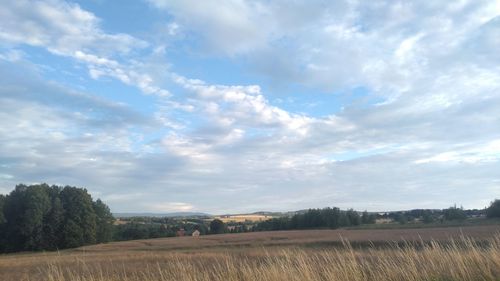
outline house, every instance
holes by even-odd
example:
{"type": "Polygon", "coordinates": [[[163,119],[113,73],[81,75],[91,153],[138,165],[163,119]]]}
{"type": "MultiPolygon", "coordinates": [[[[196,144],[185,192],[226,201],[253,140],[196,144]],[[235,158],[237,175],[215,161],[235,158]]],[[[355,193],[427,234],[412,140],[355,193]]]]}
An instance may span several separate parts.
{"type": "Polygon", "coordinates": [[[199,230],[195,230],[192,234],[193,237],[199,237],[200,235],[200,231],[199,230]]]}

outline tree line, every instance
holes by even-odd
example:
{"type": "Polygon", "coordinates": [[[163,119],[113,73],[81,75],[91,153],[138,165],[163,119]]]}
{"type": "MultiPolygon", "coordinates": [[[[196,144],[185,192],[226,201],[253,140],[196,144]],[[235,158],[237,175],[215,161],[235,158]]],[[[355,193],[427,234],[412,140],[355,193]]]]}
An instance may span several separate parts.
{"type": "Polygon", "coordinates": [[[376,216],[365,211],[360,216],[360,213],[351,209],[345,211],[335,207],[333,208],[327,207],[329,208],[317,209],[310,209],[302,213],[294,214],[296,215],[275,218],[258,223],[252,230],[256,231],[284,230],[299,229],[327,228],[334,229],[342,227],[356,226],[362,224],[371,224],[375,223],[376,216]]]}
{"type": "Polygon", "coordinates": [[[382,215],[380,214],[369,213],[365,211],[360,213],[351,209],[344,211],[336,208],[310,209],[304,212],[298,213],[292,216],[286,216],[274,218],[266,221],[260,222],[250,229],[252,231],[262,231],[285,230],[304,229],[325,228],[334,229],[344,227],[357,226],[363,224],[374,224],[377,219],[390,219],[398,223],[403,224],[413,221],[420,221],[425,224],[448,221],[463,221],[470,217],[486,217],[491,219],[500,218],[500,199],[492,201],[489,207],[481,210],[476,209],[468,210],[454,206],[440,210],[418,209],[407,211],[393,212],[389,212],[382,215]]]}
{"type": "Polygon", "coordinates": [[[196,229],[203,235],[211,234],[210,233],[205,221],[201,219],[196,219],[192,218],[179,220],[171,218],[134,217],[133,218],[123,219],[119,219],[125,222],[124,224],[114,225],[113,241],[118,241],[153,238],[170,237],[175,237],[178,231],[182,229],[185,231],[186,235],[191,235],[196,229]]]}
{"type": "Polygon", "coordinates": [[[486,216],[490,218],[500,217],[500,200],[494,200],[489,208],[468,210],[454,206],[446,209],[415,209],[407,211],[380,213],[358,212],[351,209],[343,211],[338,208],[311,209],[306,211],[301,211],[294,214],[274,218],[257,223],[253,222],[229,222],[225,223],[218,219],[207,222],[208,217],[183,219],[146,217],[138,217],[122,219],[128,223],[115,226],[114,240],[121,240],[140,239],[176,236],[177,230],[184,229],[189,236],[195,229],[200,231],[202,235],[259,231],[328,228],[332,229],[355,226],[363,224],[374,224],[377,219],[389,219],[394,222],[404,224],[418,221],[426,224],[431,223],[440,223],[446,221],[462,221],[469,217],[477,217],[486,216]]]}
{"type": "Polygon", "coordinates": [[[455,206],[441,210],[430,210],[418,209],[407,211],[379,214],[335,208],[311,209],[257,223],[242,222],[226,224],[220,220],[215,219],[208,223],[206,218],[189,218],[183,219],[142,217],[123,219],[126,224],[114,225],[115,220],[107,205],[98,199],[94,201],[86,189],[68,186],[50,186],[46,184],[28,185],[19,184],[9,195],[0,195],[0,253],[5,252],[51,250],[77,247],[85,245],[115,241],[176,236],[177,232],[182,229],[188,234],[198,229],[202,235],[235,232],[328,228],[333,229],[375,223],[376,219],[389,219],[401,223],[405,223],[416,220],[426,223],[454,220],[464,220],[468,217],[485,216],[489,218],[500,218],[500,200],[494,200],[488,208],[480,210],[464,210],[455,206]]]}
{"type": "Polygon", "coordinates": [[[107,205],[100,200],[94,201],[86,189],[68,186],[60,186],[43,184],[29,185],[19,184],[8,196],[0,195],[0,252],[52,250],[77,247],[90,244],[107,242],[112,240],[114,219],[107,205]]]}

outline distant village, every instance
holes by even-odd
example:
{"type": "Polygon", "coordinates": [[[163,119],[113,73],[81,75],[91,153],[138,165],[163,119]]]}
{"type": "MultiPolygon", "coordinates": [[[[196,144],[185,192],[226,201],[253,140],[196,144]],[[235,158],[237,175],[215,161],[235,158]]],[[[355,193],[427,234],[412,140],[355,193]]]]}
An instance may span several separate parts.
{"type": "Polygon", "coordinates": [[[317,228],[359,227],[371,224],[384,226],[399,225],[440,224],[468,221],[480,220],[486,218],[486,211],[482,209],[467,210],[454,206],[447,209],[418,209],[406,211],[382,212],[357,212],[352,210],[342,211],[336,208],[315,209],[284,213],[263,213],[224,215],[217,216],[203,215],[168,217],[153,217],[147,216],[117,217],[115,223],[115,240],[123,240],[168,237],[180,237],[187,236],[198,237],[203,235],[225,233],[235,233],[259,231],[317,228]]]}

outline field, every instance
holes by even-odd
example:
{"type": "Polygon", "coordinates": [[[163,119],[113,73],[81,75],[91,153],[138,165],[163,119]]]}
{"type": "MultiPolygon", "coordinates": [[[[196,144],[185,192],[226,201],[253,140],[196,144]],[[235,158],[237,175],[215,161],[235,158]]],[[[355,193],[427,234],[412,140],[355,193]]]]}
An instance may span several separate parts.
{"type": "Polygon", "coordinates": [[[196,238],[192,237],[167,238],[110,243],[51,253],[26,253],[0,256],[0,280],[100,281],[129,280],[181,280],[321,280],[500,280],[500,225],[414,229],[309,230],[213,235],[196,238]]]}
{"type": "Polygon", "coordinates": [[[258,222],[267,220],[272,218],[274,217],[266,215],[248,214],[244,214],[240,215],[232,215],[216,216],[215,219],[219,219],[225,223],[230,222],[248,222],[246,221],[253,222],[258,222]]]}

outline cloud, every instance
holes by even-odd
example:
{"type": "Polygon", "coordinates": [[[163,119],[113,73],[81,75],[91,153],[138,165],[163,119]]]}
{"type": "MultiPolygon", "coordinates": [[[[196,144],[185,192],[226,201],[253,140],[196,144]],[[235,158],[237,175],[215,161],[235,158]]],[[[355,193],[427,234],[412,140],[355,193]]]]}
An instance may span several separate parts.
{"type": "MultiPolygon", "coordinates": [[[[185,45],[153,45],[126,34],[109,34],[100,27],[101,19],[77,5],[59,1],[34,2],[40,9],[28,9],[26,2],[13,2],[0,7],[0,36],[4,50],[0,50],[0,190],[7,190],[16,183],[46,181],[87,187],[109,202],[114,211],[180,211],[195,210],[217,213],[265,210],[288,210],[328,206],[374,210],[446,207],[454,203],[476,208],[500,194],[499,177],[500,69],[496,66],[499,5],[488,1],[437,2],[389,2],[365,3],[354,1],[317,2],[207,1],[202,2],[150,0],[149,4],[169,14],[170,26],[163,31],[174,37],[182,33],[183,42],[209,58],[224,57],[275,82],[298,85],[308,90],[297,103],[330,102],[322,97],[307,95],[319,89],[340,96],[341,109],[317,114],[305,106],[298,113],[289,110],[286,102],[275,104],[267,86],[251,80],[239,84],[219,83],[175,72],[167,53],[181,54],[178,63],[199,57],[183,53],[185,45]],[[155,108],[147,115],[136,113],[134,99],[126,105],[96,97],[92,92],[76,91],[55,81],[49,81],[29,63],[29,49],[17,51],[23,45],[40,47],[84,65],[92,78],[101,84],[106,76],[156,96],[148,107],[155,108]],[[348,98],[354,86],[362,88],[361,99],[348,98]],[[48,21],[48,15],[54,15],[60,22],[48,21]],[[16,20],[22,24],[15,26],[6,20],[16,20]],[[69,14],[76,19],[68,23],[69,14]]],[[[213,71],[208,63],[204,72],[213,71]]],[[[284,98],[292,93],[282,92],[284,98]]]]}
{"type": "Polygon", "coordinates": [[[500,10],[494,1],[464,1],[457,3],[443,1],[430,4],[425,2],[385,1],[374,3],[365,3],[357,1],[304,2],[260,1],[204,1],[202,5],[184,1],[150,0],[149,3],[173,16],[177,24],[194,33],[194,37],[201,41],[198,49],[241,58],[263,76],[281,84],[299,83],[328,91],[339,91],[359,86],[368,86],[372,92],[389,100],[415,86],[415,80],[427,75],[434,75],[446,69],[493,56],[497,47],[498,18],[500,10]]]}
{"type": "Polygon", "coordinates": [[[100,20],[92,13],[82,9],[79,5],[58,0],[42,1],[29,1],[24,0],[7,3],[0,8],[0,38],[5,46],[29,45],[43,48],[54,54],[71,58],[88,66],[89,74],[94,80],[104,76],[114,78],[126,84],[137,87],[144,93],[164,97],[169,95],[168,91],[156,85],[152,75],[144,74],[143,68],[148,66],[136,61],[125,63],[118,61],[128,58],[136,52],[146,48],[150,45],[145,41],[123,33],[113,34],[107,33],[100,28],[100,20]]]}
{"type": "Polygon", "coordinates": [[[152,117],[144,115],[126,105],[105,100],[88,93],[77,92],[54,82],[43,81],[36,72],[19,62],[15,64],[11,63],[0,63],[0,147],[0,160],[2,189],[9,190],[17,183],[47,182],[57,184],[83,186],[106,197],[110,194],[133,192],[136,186],[140,186],[140,177],[147,176],[151,184],[182,166],[182,159],[162,151],[152,154],[152,145],[142,140],[163,127],[152,117]]]}
{"type": "Polygon", "coordinates": [[[194,210],[194,206],[190,204],[182,202],[168,202],[164,203],[149,205],[146,208],[146,210],[154,212],[185,212],[192,211],[194,210]]]}
{"type": "MultiPolygon", "coordinates": [[[[196,1],[173,1],[151,0],[150,3],[154,6],[171,12],[181,24],[189,24],[189,27],[202,31],[204,39],[214,48],[218,49],[222,48],[230,54],[242,52],[257,47],[266,41],[267,34],[261,31],[258,25],[255,24],[259,17],[266,14],[265,7],[259,3],[253,4],[251,2],[239,1],[230,1],[223,4],[217,1],[203,1],[203,3],[196,1]]],[[[175,22],[178,28],[179,23],[175,22]]]]}
{"type": "Polygon", "coordinates": [[[215,122],[222,126],[234,126],[267,128],[284,128],[288,129],[292,132],[303,134],[305,133],[304,129],[311,119],[297,114],[292,114],[278,107],[274,106],[269,103],[261,92],[260,87],[255,85],[247,86],[206,85],[203,81],[188,79],[175,75],[174,80],[192,94],[196,105],[204,110],[206,114],[212,117],[215,122]]]}
{"type": "Polygon", "coordinates": [[[74,90],[66,88],[54,82],[46,82],[37,72],[36,67],[25,62],[14,63],[4,62],[0,61],[0,90],[1,94],[0,98],[6,103],[34,104],[39,107],[43,107],[50,108],[54,111],[58,110],[68,118],[76,122],[80,122],[81,126],[104,129],[105,128],[134,126],[155,126],[153,121],[135,111],[126,105],[109,101],[101,98],[74,90]]]}
{"type": "Polygon", "coordinates": [[[54,0],[46,1],[27,1],[24,0],[6,3],[0,7],[0,37],[5,44],[25,44],[44,47],[57,54],[68,56],[74,56],[76,52],[91,50],[102,55],[112,55],[116,53],[128,53],[137,48],[147,47],[147,43],[126,34],[108,34],[99,29],[99,19],[93,14],[80,8],[77,4],[54,0]]]}
{"type": "Polygon", "coordinates": [[[451,151],[440,153],[431,157],[422,159],[415,161],[416,164],[423,164],[435,162],[441,162],[447,164],[451,164],[463,162],[464,163],[470,163],[472,164],[480,162],[497,162],[500,158],[500,140],[495,140],[487,143],[483,145],[471,148],[463,147],[457,151],[451,151]]]}

